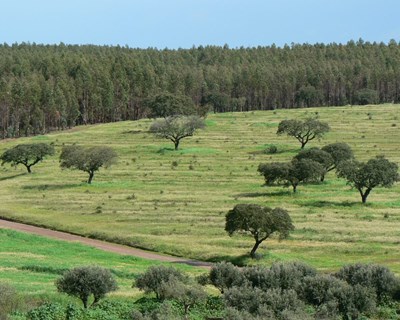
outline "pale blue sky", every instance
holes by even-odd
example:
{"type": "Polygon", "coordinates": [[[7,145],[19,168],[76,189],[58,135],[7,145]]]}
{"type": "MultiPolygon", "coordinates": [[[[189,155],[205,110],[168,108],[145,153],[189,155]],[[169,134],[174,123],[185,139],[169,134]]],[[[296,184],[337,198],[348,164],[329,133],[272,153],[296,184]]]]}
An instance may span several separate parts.
{"type": "Polygon", "coordinates": [[[222,45],[227,44],[231,47],[267,45],[274,43],[280,46],[293,43],[339,42],[344,43],[351,39],[358,40],[360,37],[367,41],[387,42],[391,39],[400,40],[400,0],[236,0],[0,0],[1,15],[0,24],[0,43],[31,42],[50,44],[63,42],[67,44],[127,45],[131,47],[184,48],[201,45],[222,45]]]}

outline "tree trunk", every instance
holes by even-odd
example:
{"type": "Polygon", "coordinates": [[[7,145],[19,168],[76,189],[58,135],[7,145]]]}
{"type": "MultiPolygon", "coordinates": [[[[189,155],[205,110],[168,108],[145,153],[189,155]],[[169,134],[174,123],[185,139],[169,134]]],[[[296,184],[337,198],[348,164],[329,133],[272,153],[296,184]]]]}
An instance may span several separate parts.
{"type": "Polygon", "coordinates": [[[322,176],[321,174],[320,182],[324,182],[325,176],[325,174],[323,174],[322,176]]]}
{"type": "Polygon", "coordinates": [[[256,240],[256,242],[252,249],[250,253],[251,258],[255,259],[253,258],[255,258],[255,253],[259,246],[262,242],[263,241],[256,240]]]}
{"type": "Polygon", "coordinates": [[[184,319],[187,320],[189,319],[189,311],[190,305],[186,305],[185,303],[184,308],[184,319]]]}
{"type": "Polygon", "coordinates": [[[296,193],[297,189],[297,185],[292,185],[293,189],[293,192],[296,193]]]}
{"type": "Polygon", "coordinates": [[[94,176],[94,172],[92,171],[90,171],[89,174],[89,178],[87,183],[90,184],[91,184],[92,180],[94,176]]]}
{"type": "Polygon", "coordinates": [[[180,140],[175,140],[174,142],[175,150],[178,150],[180,140]]]}
{"type": "Polygon", "coordinates": [[[305,149],[304,148],[307,143],[307,141],[301,141],[301,149],[305,149]]]}
{"type": "Polygon", "coordinates": [[[84,306],[84,309],[87,309],[88,307],[88,297],[81,298],[82,301],[84,306]]]}
{"type": "Polygon", "coordinates": [[[27,165],[26,167],[28,172],[28,173],[32,173],[31,168],[32,167],[27,165]]]}
{"type": "Polygon", "coordinates": [[[365,204],[367,200],[367,198],[369,194],[372,189],[368,189],[370,188],[366,189],[366,190],[363,194],[362,190],[359,190],[362,198],[362,203],[365,204]]]}

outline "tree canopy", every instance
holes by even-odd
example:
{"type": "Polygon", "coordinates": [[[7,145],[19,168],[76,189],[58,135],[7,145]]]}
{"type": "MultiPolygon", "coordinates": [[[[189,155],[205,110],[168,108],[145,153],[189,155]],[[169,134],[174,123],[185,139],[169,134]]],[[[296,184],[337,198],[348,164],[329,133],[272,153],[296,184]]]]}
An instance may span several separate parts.
{"type": "Polygon", "coordinates": [[[282,109],[319,106],[330,106],[371,103],[400,102],[400,44],[394,41],[387,43],[372,43],[360,40],[341,44],[300,44],[230,49],[224,46],[201,46],[179,50],[138,49],[116,46],[71,45],[5,44],[0,45],[0,137],[4,138],[43,133],[53,130],[60,130],[80,124],[109,122],[123,120],[133,120],[146,117],[151,113],[147,103],[148,99],[164,93],[188,97],[197,108],[209,107],[218,112],[282,109]]]}
{"type": "Polygon", "coordinates": [[[360,162],[353,160],[349,160],[341,163],[338,168],[338,176],[346,179],[348,184],[357,189],[361,195],[362,203],[366,203],[367,198],[372,190],[377,187],[391,187],[399,179],[398,168],[397,164],[388,160],[382,156],[378,156],[378,157],[371,159],[366,162],[360,162]]]}
{"type": "Polygon", "coordinates": [[[314,147],[314,148],[307,149],[303,149],[293,158],[297,160],[308,159],[312,160],[318,163],[322,166],[323,170],[321,176],[321,181],[324,181],[326,173],[331,170],[334,166],[334,160],[330,153],[327,152],[318,148],[314,147]]]}
{"type": "Polygon", "coordinates": [[[43,143],[36,143],[32,144],[19,144],[14,147],[7,150],[1,155],[0,160],[2,160],[2,165],[6,163],[11,163],[11,165],[16,166],[20,164],[24,165],[29,173],[31,173],[31,167],[43,160],[47,156],[53,155],[55,152],[54,147],[51,145],[43,143]]]}
{"type": "Polygon", "coordinates": [[[326,152],[329,153],[333,160],[333,163],[327,169],[327,171],[330,171],[336,169],[339,164],[344,161],[353,159],[355,157],[351,148],[348,144],[341,142],[338,143],[329,144],[327,145],[322,147],[321,150],[326,152]]]}
{"type": "Polygon", "coordinates": [[[197,116],[176,116],[172,117],[169,117],[162,119],[157,120],[151,125],[149,130],[157,137],[163,138],[173,141],[175,150],[178,150],[180,142],[182,138],[193,136],[196,130],[200,129],[205,127],[205,123],[203,119],[197,116]]]}
{"type": "Polygon", "coordinates": [[[294,228],[292,221],[287,211],[281,208],[272,209],[268,207],[264,207],[254,204],[239,204],[227,213],[226,218],[225,231],[231,236],[235,233],[248,233],[254,238],[255,243],[250,253],[251,257],[255,258],[255,253],[260,244],[274,233],[278,234],[280,239],[285,239],[294,228]]]}
{"type": "Polygon", "coordinates": [[[280,122],[278,127],[277,134],[280,135],[285,134],[292,137],[296,138],[301,144],[302,150],[308,142],[317,138],[321,138],[324,134],[330,130],[330,128],[328,124],[312,118],[310,118],[303,121],[294,119],[290,120],[284,120],[280,122]]]}
{"type": "Polygon", "coordinates": [[[91,184],[95,172],[99,170],[102,167],[108,167],[116,161],[117,155],[115,151],[110,147],[104,146],[86,147],[73,145],[63,147],[60,157],[60,164],[61,168],[77,169],[89,173],[88,183],[91,184]]]}
{"type": "Polygon", "coordinates": [[[150,110],[150,116],[154,118],[164,117],[162,118],[184,115],[188,116],[191,115],[196,115],[197,113],[196,107],[192,99],[187,96],[179,94],[173,94],[166,92],[167,93],[162,93],[148,99],[146,104],[150,110]]]}

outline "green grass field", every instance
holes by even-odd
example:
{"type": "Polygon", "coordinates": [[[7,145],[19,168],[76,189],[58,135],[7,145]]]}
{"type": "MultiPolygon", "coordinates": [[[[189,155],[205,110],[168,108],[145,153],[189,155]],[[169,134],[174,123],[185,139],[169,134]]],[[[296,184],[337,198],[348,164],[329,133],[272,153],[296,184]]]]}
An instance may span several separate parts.
{"type": "MultiPolygon", "coordinates": [[[[135,276],[145,271],[149,266],[161,264],[155,261],[105,252],[94,248],[76,243],[55,240],[5,229],[0,229],[0,270],[0,282],[8,282],[21,293],[35,297],[55,297],[56,290],[54,282],[65,270],[78,266],[89,265],[98,265],[111,269],[117,280],[119,287],[118,291],[112,293],[111,296],[118,297],[134,297],[140,294],[137,289],[131,288],[135,276]]],[[[175,263],[175,267],[192,274],[198,274],[205,270],[175,263]]]]}
{"type": "Polygon", "coordinates": [[[57,148],[57,155],[34,167],[32,175],[26,174],[23,167],[13,168],[5,166],[0,169],[0,216],[35,224],[187,257],[214,261],[237,259],[249,252],[253,240],[248,237],[229,237],[224,231],[225,213],[237,203],[255,203],[273,207],[278,206],[288,209],[296,227],[290,238],[281,242],[276,239],[268,239],[258,250],[264,255],[261,263],[269,264],[274,261],[300,259],[322,270],[334,270],[343,264],[357,261],[382,263],[400,275],[400,183],[389,189],[374,189],[368,200],[369,204],[362,206],[359,194],[330,172],[323,184],[299,186],[297,195],[282,187],[263,187],[263,177],[256,172],[259,162],[276,161],[287,161],[299,151],[300,144],[292,138],[275,135],[280,120],[316,116],[330,124],[332,130],[322,141],[313,141],[306,147],[319,146],[335,142],[347,142],[353,149],[357,158],[363,160],[383,154],[391,161],[400,164],[400,105],[381,105],[326,108],[318,108],[209,115],[206,128],[193,137],[182,140],[180,151],[172,151],[173,145],[166,140],[157,139],[147,132],[151,120],[145,120],[79,127],[72,130],[47,135],[0,142],[0,152],[16,144],[24,142],[53,142],[57,148]],[[96,174],[92,186],[85,183],[87,176],[81,171],[60,170],[58,156],[62,145],[73,143],[88,145],[106,145],[114,147],[119,155],[118,163],[107,170],[102,169],[96,174]],[[278,146],[279,154],[267,155],[263,151],[270,143],[278,146]],[[177,160],[177,167],[171,164],[177,160]]]}

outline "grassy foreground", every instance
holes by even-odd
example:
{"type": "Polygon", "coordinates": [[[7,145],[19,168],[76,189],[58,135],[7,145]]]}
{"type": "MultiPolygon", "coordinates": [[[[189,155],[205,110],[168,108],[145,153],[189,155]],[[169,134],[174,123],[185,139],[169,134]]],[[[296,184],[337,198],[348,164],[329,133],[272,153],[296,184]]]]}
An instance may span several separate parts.
{"type": "Polygon", "coordinates": [[[81,234],[188,257],[216,261],[225,259],[234,260],[249,252],[253,240],[247,237],[228,237],[224,231],[225,213],[237,203],[255,203],[274,207],[279,206],[289,210],[296,228],[290,239],[280,242],[275,239],[267,240],[258,251],[264,254],[263,262],[268,264],[274,261],[299,259],[323,270],[333,270],[344,264],[356,261],[382,263],[400,275],[400,183],[390,189],[374,189],[368,200],[370,204],[362,205],[359,194],[330,172],[323,184],[299,186],[297,195],[281,187],[263,187],[263,178],[256,173],[259,162],[288,160],[299,151],[299,143],[290,137],[279,137],[275,134],[279,122],[284,119],[317,116],[331,125],[331,132],[321,141],[313,141],[306,147],[319,146],[335,142],[347,142],[353,149],[357,158],[362,161],[383,153],[391,161],[400,164],[400,105],[381,105],[377,106],[362,106],[230,113],[211,115],[207,118],[207,128],[192,138],[182,140],[181,151],[173,151],[173,145],[165,140],[156,139],[147,131],[151,121],[123,122],[83,127],[42,136],[0,142],[0,152],[16,144],[24,142],[40,142],[55,143],[57,155],[34,167],[32,175],[26,174],[23,167],[13,168],[5,166],[0,169],[0,216],[81,234]],[[88,145],[108,145],[115,148],[119,156],[119,162],[109,169],[98,171],[91,186],[85,183],[87,176],[82,172],[59,169],[58,156],[62,145],[73,143],[88,145]],[[279,153],[267,156],[263,151],[270,144],[277,145],[279,153]]]}
{"type": "MultiPolygon", "coordinates": [[[[114,292],[110,296],[125,297],[139,296],[139,291],[131,287],[135,276],[146,271],[149,266],[159,264],[158,262],[134,257],[105,252],[98,249],[76,243],[55,240],[5,229],[0,229],[0,270],[0,282],[9,282],[18,292],[36,297],[55,297],[56,291],[54,282],[65,270],[84,265],[98,265],[111,269],[117,280],[119,287],[118,291],[114,292]]],[[[183,271],[197,274],[203,270],[180,264],[173,265],[183,271]]]]}

